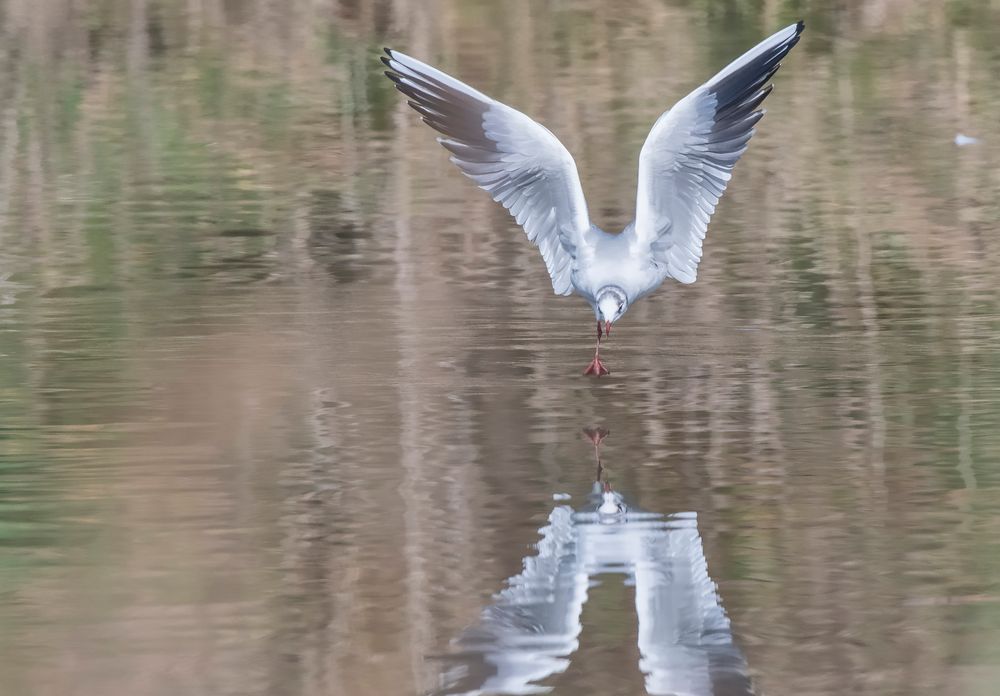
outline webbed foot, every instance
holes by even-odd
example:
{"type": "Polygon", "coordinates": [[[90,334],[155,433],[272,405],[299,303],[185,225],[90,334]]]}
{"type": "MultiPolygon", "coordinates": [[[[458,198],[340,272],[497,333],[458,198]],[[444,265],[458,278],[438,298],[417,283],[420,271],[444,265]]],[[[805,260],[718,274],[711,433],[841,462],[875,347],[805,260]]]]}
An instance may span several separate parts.
{"type": "Polygon", "coordinates": [[[605,375],[609,375],[610,371],[606,367],[599,357],[596,356],[583,372],[584,375],[594,375],[598,377],[605,375]]]}

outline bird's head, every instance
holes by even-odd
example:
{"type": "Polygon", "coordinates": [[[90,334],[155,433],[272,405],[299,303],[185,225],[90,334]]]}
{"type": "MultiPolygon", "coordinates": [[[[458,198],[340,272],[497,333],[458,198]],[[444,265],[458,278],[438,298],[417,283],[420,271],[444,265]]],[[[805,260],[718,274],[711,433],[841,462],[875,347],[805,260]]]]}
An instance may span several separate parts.
{"type": "Polygon", "coordinates": [[[628,310],[628,301],[626,293],[619,286],[605,286],[599,290],[596,296],[598,320],[604,322],[605,333],[609,335],[611,330],[611,325],[621,317],[628,310]]]}

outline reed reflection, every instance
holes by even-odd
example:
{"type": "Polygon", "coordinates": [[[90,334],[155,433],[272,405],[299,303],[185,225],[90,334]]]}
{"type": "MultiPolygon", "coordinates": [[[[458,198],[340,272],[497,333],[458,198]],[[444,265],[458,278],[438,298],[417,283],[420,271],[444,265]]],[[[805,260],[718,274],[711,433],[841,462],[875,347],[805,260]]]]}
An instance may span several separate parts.
{"type": "Polygon", "coordinates": [[[602,583],[620,580],[634,589],[640,658],[638,668],[644,676],[646,692],[653,695],[679,694],[731,696],[753,693],[745,659],[735,642],[715,584],[709,576],[695,511],[664,514],[644,511],[632,505],[608,481],[599,450],[609,431],[590,427],[583,432],[594,445],[597,472],[592,489],[578,510],[567,504],[555,506],[541,530],[536,554],[525,558],[521,573],[506,580],[506,587],[482,613],[478,622],[454,641],[455,651],[442,673],[439,694],[517,694],[544,693],[552,689],[539,683],[568,669],[585,628],[580,618],[589,596],[599,594],[602,583]]]}

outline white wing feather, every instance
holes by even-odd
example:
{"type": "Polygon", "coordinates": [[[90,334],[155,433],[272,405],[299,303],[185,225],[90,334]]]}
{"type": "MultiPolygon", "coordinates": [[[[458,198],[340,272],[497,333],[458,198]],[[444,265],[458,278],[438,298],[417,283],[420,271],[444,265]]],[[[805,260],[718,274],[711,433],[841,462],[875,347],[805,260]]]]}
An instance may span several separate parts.
{"type": "Polygon", "coordinates": [[[801,21],[776,33],[734,61],[710,80],[685,97],[656,121],[640,152],[636,215],[630,245],[632,254],[651,254],[669,276],[683,283],[694,282],[702,252],[702,245],[710,218],[727,185],[736,162],[744,152],[763,111],[758,108],[772,88],[766,84],[780,65],[780,61],[798,41],[804,25],[801,21]]]}
{"type": "Polygon", "coordinates": [[[444,135],[439,142],[452,153],[451,161],[512,214],[541,253],[557,294],[567,295],[573,292],[571,277],[577,252],[588,243],[584,240],[590,228],[588,211],[574,160],[566,149],[550,131],[524,114],[485,95],[439,70],[395,50],[385,49],[388,56],[381,59],[391,69],[385,73],[395,82],[398,89],[410,98],[409,104],[422,115],[424,121],[444,135]]]}

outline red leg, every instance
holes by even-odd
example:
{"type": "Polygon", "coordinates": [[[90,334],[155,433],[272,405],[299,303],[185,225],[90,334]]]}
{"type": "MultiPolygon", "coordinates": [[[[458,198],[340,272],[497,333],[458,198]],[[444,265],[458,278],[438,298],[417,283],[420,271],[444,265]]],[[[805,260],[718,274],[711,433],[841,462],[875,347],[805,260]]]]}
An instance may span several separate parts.
{"type": "Polygon", "coordinates": [[[584,371],[583,374],[588,375],[592,374],[599,377],[610,374],[610,372],[599,358],[600,343],[602,335],[601,321],[597,321],[597,341],[594,358],[584,371]]]}

